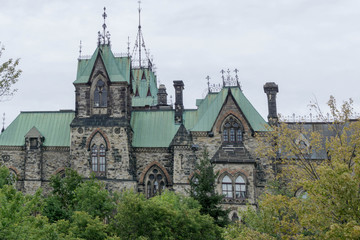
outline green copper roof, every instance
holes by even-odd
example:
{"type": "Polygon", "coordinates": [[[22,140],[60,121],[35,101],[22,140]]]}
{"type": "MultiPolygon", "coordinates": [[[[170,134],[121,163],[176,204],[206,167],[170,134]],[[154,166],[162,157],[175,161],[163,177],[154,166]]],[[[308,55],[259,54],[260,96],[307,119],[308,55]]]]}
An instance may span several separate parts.
{"type": "Polygon", "coordinates": [[[226,98],[230,91],[241,110],[243,112],[251,127],[255,131],[267,131],[267,124],[265,121],[248,100],[244,95],[241,90],[237,87],[233,87],[229,88],[224,88],[218,93],[210,93],[201,101],[197,100],[198,108],[196,112],[188,110],[184,112],[184,124],[186,128],[192,131],[210,131],[212,128],[224,103],[225,103],[226,98]]]}
{"type": "Polygon", "coordinates": [[[177,132],[180,125],[176,125],[174,122],[174,111],[133,111],[131,119],[131,124],[133,131],[133,138],[132,143],[133,147],[168,147],[177,132]]]}
{"type": "Polygon", "coordinates": [[[45,137],[44,146],[70,146],[70,124],[73,119],[75,115],[73,111],[55,111],[53,112],[21,112],[17,117],[5,130],[0,136],[0,145],[7,146],[23,146],[25,143],[25,135],[34,127],[45,137]]]}
{"type": "Polygon", "coordinates": [[[105,45],[100,45],[102,46],[98,46],[91,58],[92,59],[79,59],[78,64],[77,77],[74,84],[81,83],[87,83],[90,78],[95,64],[98,57],[99,56],[102,60],[104,64],[106,70],[111,82],[125,82],[130,83],[130,57],[115,57],[111,50],[109,46],[105,45]]]}
{"type": "Polygon", "coordinates": [[[145,106],[147,105],[152,106],[157,105],[157,95],[158,91],[157,84],[157,80],[156,76],[153,71],[147,68],[139,68],[137,69],[133,69],[132,71],[133,79],[132,84],[134,95],[132,99],[132,106],[136,107],[141,106],[145,106]],[[150,96],[148,96],[149,91],[150,89],[150,96]]]}

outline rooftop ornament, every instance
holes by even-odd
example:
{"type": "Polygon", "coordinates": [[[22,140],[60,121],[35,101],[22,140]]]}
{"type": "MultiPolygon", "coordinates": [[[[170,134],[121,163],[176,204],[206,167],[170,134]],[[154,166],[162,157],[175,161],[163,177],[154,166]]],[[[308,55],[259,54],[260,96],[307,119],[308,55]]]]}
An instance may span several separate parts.
{"type": "Polygon", "coordinates": [[[208,76],[206,77],[207,81],[208,89],[208,93],[213,93],[220,92],[222,88],[227,87],[239,87],[242,92],[241,86],[239,82],[239,79],[238,74],[239,70],[237,69],[236,69],[232,72],[235,72],[235,77],[231,76],[231,72],[228,68],[227,71],[223,70],[220,71],[222,80],[222,84],[210,84],[210,77],[208,76]]]}
{"type": "Polygon", "coordinates": [[[110,39],[111,33],[110,35],[109,31],[106,31],[107,26],[106,23],[107,14],[106,13],[106,7],[104,7],[104,13],[102,15],[104,22],[102,26],[103,30],[103,31],[102,35],[100,31],[98,31],[98,46],[102,45],[106,45],[110,46],[110,39]]]}

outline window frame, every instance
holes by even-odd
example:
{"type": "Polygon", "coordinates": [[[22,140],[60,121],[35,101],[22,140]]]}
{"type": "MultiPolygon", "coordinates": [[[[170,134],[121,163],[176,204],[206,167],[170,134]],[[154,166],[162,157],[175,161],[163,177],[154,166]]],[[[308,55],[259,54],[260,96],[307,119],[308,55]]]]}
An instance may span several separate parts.
{"type": "Polygon", "coordinates": [[[150,168],[146,173],[145,178],[145,189],[146,197],[149,198],[153,197],[157,195],[161,195],[162,192],[166,189],[167,185],[167,179],[165,174],[161,169],[160,167],[155,165],[150,168]]]}
{"type": "Polygon", "coordinates": [[[243,136],[244,132],[243,127],[241,123],[236,117],[231,115],[225,119],[223,124],[222,125],[222,142],[225,144],[241,144],[243,141],[243,136]]]}
{"type": "Polygon", "coordinates": [[[101,175],[106,173],[106,148],[104,144],[96,145],[98,144],[93,144],[91,148],[91,171],[97,174],[101,175]]]}
{"type": "Polygon", "coordinates": [[[227,199],[247,199],[248,197],[248,183],[247,179],[243,174],[239,174],[239,173],[235,175],[234,176],[229,173],[225,173],[218,179],[221,179],[220,184],[221,182],[221,194],[227,199]],[[227,176],[228,180],[224,181],[224,180],[227,176]],[[239,180],[242,179],[242,182],[237,180],[239,180]]]}

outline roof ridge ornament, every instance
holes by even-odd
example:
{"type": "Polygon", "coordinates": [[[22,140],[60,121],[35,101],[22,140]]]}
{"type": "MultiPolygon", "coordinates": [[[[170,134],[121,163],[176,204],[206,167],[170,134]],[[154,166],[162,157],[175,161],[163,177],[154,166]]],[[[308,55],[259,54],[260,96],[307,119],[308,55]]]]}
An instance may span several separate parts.
{"type": "Polygon", "coordinates": [[[102,35],[100,31],[98,31],[98,46],[102,45],[106,45],[110,46],[110,39],[111,33],[110,35],[109,31],[106,31],[107,26],[106,23],[107,14],[106,13],[106,7],[104,7],[104,13],[102,15],[104,22],[102,26],[103,30],[103,31],[102,35]]]}
{"type": "Polygon", "coordinates": [[[3,121],[3,126],[1,132],[1,133],[4,132],[5,128],[5,113],[4,111],[2,119],[3,121]]]}
{"type": "Polygon", "coordinates": [[[220,72],[221,74],[222,84],[210,84],[210,77],[208,76],[206,77],[207,81],[208,89],[208,93],[215,93],[220,92],[222,88],[227,87],[235,87],[237,86],[242,92],[241,86],[239,80],[238,74],[239,70],[235,68],[236,69],[232,72],[235,72],[235,77],[232,76],[231,73],[230,69],[228,67],[227,71],[226,71],[222,69],[220,72]]]}

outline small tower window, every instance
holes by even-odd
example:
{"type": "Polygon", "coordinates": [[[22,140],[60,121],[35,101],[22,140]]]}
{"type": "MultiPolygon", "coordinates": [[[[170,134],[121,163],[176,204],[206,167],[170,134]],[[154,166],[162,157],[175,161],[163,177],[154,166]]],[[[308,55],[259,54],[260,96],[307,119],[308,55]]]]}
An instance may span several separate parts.
{"type": "Polygon", "coordinates": [[[234,117],[229,117],[225,122],[223,126],[223,133],[222,131],[223,138],[223,142],[228,143],[241,143],[243,140],[243,132],[242,128],[240,124],[234,117]]]}
{"type": "Polygon", "coordinates": [[[107,105],[107,92],[105,84],[102,80],[100,80],[96,83],[96,87],[94,91],[94,106],[97,107],[106,107],[107,105]]]}
{"type": "Polygon", "coordinates": [[[37,149],[38,147],[38,138],[30,138],[29,142],[30,140],[30,149],[37,149]]]}

